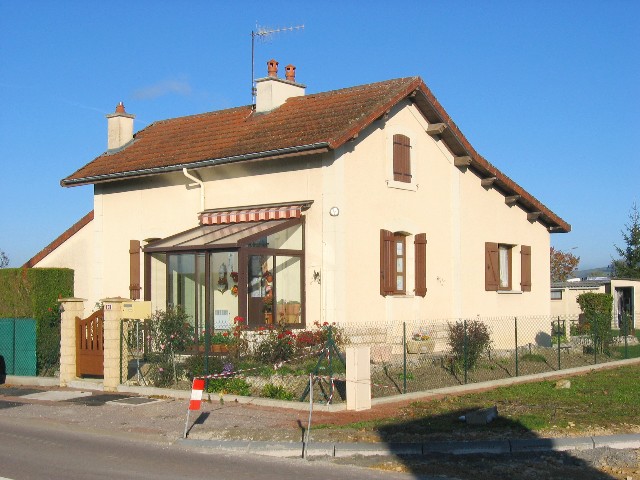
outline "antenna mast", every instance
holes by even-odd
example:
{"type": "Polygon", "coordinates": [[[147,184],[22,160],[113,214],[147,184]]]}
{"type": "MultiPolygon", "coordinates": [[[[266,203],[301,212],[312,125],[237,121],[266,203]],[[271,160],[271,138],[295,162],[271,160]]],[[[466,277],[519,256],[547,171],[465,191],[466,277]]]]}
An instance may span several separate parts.
{"type": "Polygon", "coordinates": [[[264,27],[259,27],[256,23],[256,30],[251,32],[251,60],[252,68],[251,66],[252,86],[252,104],[255,104],[256,89],[255,86],[255,40],[256,36],[260,39],[265,40],[273,35],[277,33],[304,29],[304,25],[293,26],[274,29],[268,29],[264,27]]]}

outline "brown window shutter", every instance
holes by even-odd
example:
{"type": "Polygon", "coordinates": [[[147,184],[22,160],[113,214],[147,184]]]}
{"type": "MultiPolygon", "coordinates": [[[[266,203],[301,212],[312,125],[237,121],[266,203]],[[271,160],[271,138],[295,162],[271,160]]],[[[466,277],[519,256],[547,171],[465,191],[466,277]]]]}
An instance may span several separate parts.
{"type": "Polygon", "coordinates": [[[140,299],[140,292],[141,288],[140,283],[140,241],[136,240],[130,240],[130,247],[129,251],[130,263],[130,284],[129,288],[130,292],[130,298],[134,300],[140,299]]]}
{"type": "Polygon", "coordinates": [[[532,284],[531,279],[531,246],[521,245],[521,290],[524,292],[530,292],[532,284]]]}
{"type": "Polygon", "coordinates": [[[497,291],[499,288],[499,262],[498,243],[486,242],[485,245],[485,291],[497,291]]]}
{"type": "Polygon", "coordinates": [[[416,234],[414,242],[415,250],[415,294],[424,297],[427,291],[426,282],[426,246],[427,242],[425,233],[416,234]]]}
{"type": "Polygon", "coordinates": [[[393,135],[393,162],[394,180],[397,181],[409,183],[411,182],[411,149],[410,140],[407,136],[399,134],[393,135]]]}
{"type": "Polygon", "coordinates": [[[395,281],[393,264],[394,260],[394,236],[392,232],[385,230],[380,230],[380,293],[384,296],[391,294],[395,291],[395,281]]]}

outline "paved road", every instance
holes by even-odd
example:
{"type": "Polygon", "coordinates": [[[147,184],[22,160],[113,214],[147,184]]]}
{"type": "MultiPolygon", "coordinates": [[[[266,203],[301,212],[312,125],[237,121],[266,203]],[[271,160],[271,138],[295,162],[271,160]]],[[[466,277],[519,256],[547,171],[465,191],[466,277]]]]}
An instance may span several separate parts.
{"type": "Polygon", "coordinates": [[[199,452],[185,449],[170,443],[134,440],[118,434],[103,435],[68,429],[42,422],[20,420],[0,417],[0,477],[13,480],[44,479],[84,480],[99,479],[141,479],[158,480],[179,478],[216,480],[239,479],[274,480],[301,478],[306,480],[349,479],[403,479],[416,478],[412,475],[375,471],[296,459],[282,459],[216,452],[199,452]]]}

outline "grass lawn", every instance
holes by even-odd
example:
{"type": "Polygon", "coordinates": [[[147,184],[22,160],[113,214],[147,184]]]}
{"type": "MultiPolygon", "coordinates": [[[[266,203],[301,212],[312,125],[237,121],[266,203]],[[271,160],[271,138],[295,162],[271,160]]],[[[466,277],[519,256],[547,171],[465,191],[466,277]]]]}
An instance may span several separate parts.
{"type": "Polygon", "coordinates": [[[640,364],[593,372],[579,376],[568,377],[572,385],[567,389],[556,388],[556,380],[502,387],[483,392],[415,402],[398,409],[392,417],[337,426],[317,425],[313,428],[351,429],[378,434],[382,438],[392,438],[399,434],[414,435],[481,432],[486,431],[495,434],[510,432],[539,432],[558,429],[570,429],[575,433],[604,427],[616,431],[623,431],[630,426],[640,426],[640,364]],[[459,417],[467,412],[494,405],[498,407],[499,418],[487,426],[470,426],[460,421],[459,417]]]}

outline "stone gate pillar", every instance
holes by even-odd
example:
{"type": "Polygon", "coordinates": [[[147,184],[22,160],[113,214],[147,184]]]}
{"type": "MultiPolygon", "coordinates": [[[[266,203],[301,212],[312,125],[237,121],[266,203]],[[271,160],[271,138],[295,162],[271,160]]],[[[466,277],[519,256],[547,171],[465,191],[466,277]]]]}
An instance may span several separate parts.
{"type": "Polygon", "coordinates": [[[118,297],[116,298],[102,299],[104,311],[104,377],[103,386],[105,391],[116,391],[120,382],[121,368],[120,361],[121,363],[120,327],[123,316],[123,302],[132,302],[132,300],[118,297]]]}
{"type": "Polygon", "coordinates": [[[59,380],[60,386],[66,386],[68,383],[76,378],[76,317],[84,318],[84,305],[85,299],[77,298],[64,298],[59,300],[61,309],[61,329],[60,352],[60,371],[59,380]]]}

